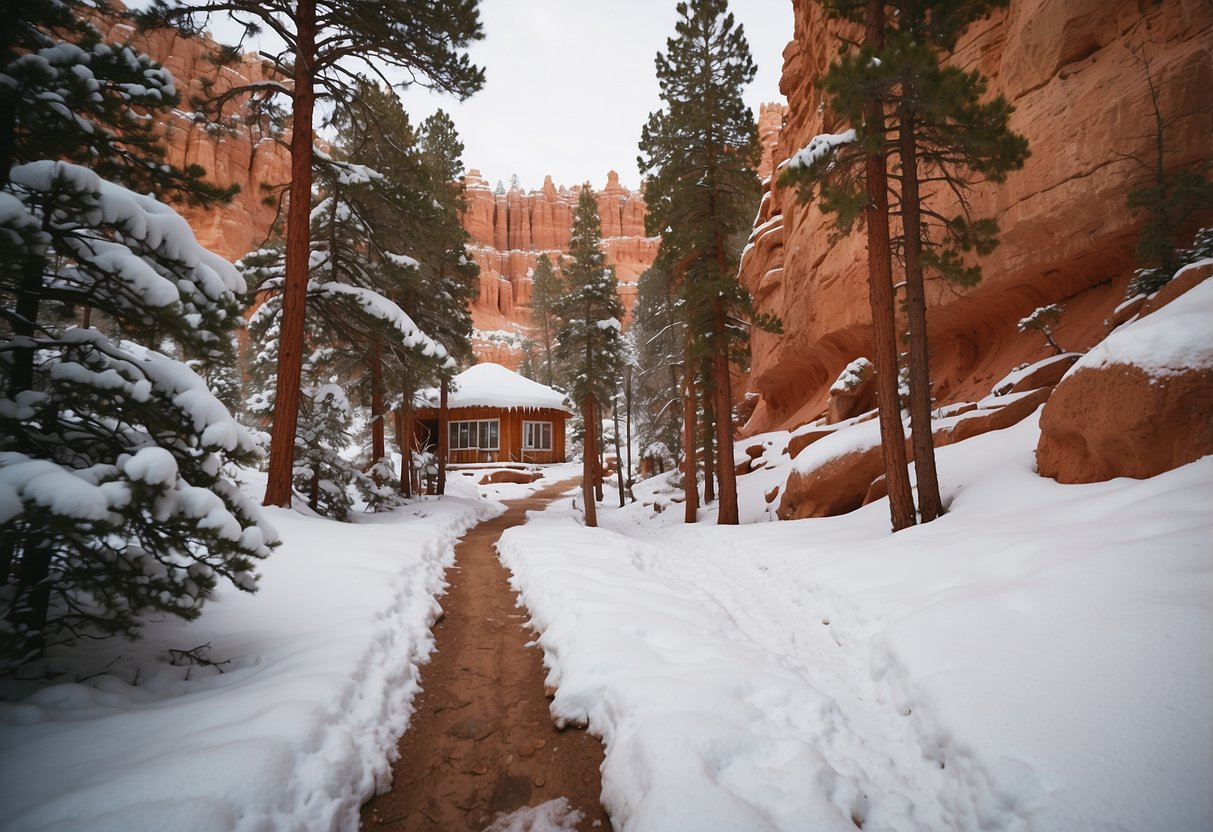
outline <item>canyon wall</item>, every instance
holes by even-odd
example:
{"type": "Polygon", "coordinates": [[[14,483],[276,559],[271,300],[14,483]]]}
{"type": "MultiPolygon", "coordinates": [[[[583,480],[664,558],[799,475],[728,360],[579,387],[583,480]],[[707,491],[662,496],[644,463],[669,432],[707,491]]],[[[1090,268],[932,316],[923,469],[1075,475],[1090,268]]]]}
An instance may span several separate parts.
{"type": "Polygon", "coordinates": [[[177,206],[205,247],[233,261],[261,244],[267,237],[277,216],[277,204],[266,204],[266,197],[290,181],[289,134],[276,138],[267,133],[260,134],[245,127],[234,131],[222,131],[208,126],[189,111],[191,97],[202,95],[201,77],[213,78],[212,95],[242,84],[268,80],[269,65],[250,53],[234,64],[217,69],[210,59],[218,47],[208,36],[184,38],[174,30],[160,30],[146,34],[136,34],[130,25],[102,19],[94,21],[105,40],[131,43],[154,58],[171,72],[182,100],[180,107],[161,118],[168,162],[178,166],[197,164],[206,169],[209,180],[223,185],[238,184],[241,190],[229,204],[216,208],[177,206]]]}
{"type": "MultiPolygon", "coordinates": [[[[501,330],[529,324],[528,312],[519,307],[529,307],[533,270],[541,254],[556,258],[567,251],[580,187],[557,187],[548,176],[540,190],[524,191],[516,186],[503,194],[496,194],[475,168],[466,177],[467,210],[463,222],[471,237],[470,249],[481,269],[479,294],[473,305],[473,316],[478,330],[501,330]]],[[[615,268],[621,298],[629,315],[637,294],[636,280],[654,261],[661,238],[645,236],[645,204],[642,195],[620,185],[617,172],[610,171],[604,188],[596,192],[607,264],[615,268]]],[[[478,355],[485,351],[477,344],[478,355]]]]}
{"type": "MultiPolygon", "coordinates": [[[[992,382],[1017,365],[1049,354],[1040,333],[1019,334],[1016,321],[1040,305],[1061,301],[1068,310],[1055,337],[1067,349],[1080,351],[1100,339],[1131,275],[1138,220],[1126,208],[1126,191],[1142,179],[1143,169],[1125,154],[1152,154],[1153,111],[1142,57],[1146,59],[1168,126],[1166,163],[1170,169],[1213,161],[1213,5],[1206,0],[1063,0],[1012,0],[1007,8],[971,27],[953,60],[961,67],[980,70],[990,79],[990,94],[1002,94],[1016,107],[1010,125],[1030,141],[1031,158],[1002,185],[984,187],[973,199],[977,215],[996,217],[1002,230],[1000,247],[982,262],[985,280],[972,290],[928,281],[933,393],[940,404],[982,397],[992,382]]],[[[782,317],[785,335],[755,333],[748,389],[760,396],[746,429],[749,433],[806,423],[825,413],[830,385],[852,359],[871,355],[864,238],[861,232],[831,244],[828,220],[789,191],[768,180],[755,228],[742,262],[742,279],[760,309],[782,317]]],[[[812,0],[793,0],[796,34],[785,50],[781,91],[788,97],[788,111],[776,139],[775,159],[787,159],[816,134],[841,129],[822,108],[814,83],[837,53],[835,27],[812,0]]]]}

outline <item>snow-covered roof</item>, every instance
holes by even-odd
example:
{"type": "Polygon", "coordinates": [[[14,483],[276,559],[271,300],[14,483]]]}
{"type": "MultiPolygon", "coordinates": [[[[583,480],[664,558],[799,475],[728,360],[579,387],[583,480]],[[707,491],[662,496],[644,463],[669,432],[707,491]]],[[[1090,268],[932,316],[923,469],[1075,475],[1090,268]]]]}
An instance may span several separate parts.
{"type": "MultiPolygon", "coordinates": [[[[454,377],[448,397],[448,408],[482,406],[511,409],[520,408],[550,408],[572,413],[564,400],[564,393],[529,379],[497,363],[479,363],[454,377]]],[[[420,404],[424,407],[437,407],[439,403],[438,390],[430,387],[419,394],[420,404]]]]}

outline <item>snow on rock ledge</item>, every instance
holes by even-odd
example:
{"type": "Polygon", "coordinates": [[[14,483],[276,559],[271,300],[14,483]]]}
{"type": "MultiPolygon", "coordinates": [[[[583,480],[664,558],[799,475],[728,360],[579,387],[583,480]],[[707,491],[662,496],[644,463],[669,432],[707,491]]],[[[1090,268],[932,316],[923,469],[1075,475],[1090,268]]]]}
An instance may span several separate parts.
{"type": "Polygon", "coordinates": [[[1074,365],[1057,387],[1041,415],[1041,436],[1036,453],[1039,473],[1065,483],[1099,482],[1118,477],[1148,478],[1213,453],[1213,344],[1208,335],[1213,324],[1213,279],[1204,281],[1157,312],[1114,332],[1074,365]]]}

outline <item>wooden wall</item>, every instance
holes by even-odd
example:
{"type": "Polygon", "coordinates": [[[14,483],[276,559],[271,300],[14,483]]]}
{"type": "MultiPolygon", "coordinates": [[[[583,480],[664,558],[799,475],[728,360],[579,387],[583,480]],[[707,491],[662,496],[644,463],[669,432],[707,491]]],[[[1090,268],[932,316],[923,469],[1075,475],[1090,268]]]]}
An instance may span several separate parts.
{"type": "MultiPolygon", "coordinates": [[[[458,421],[495,419],[499,421],[499,451],[465,450],[450,450],[448,462],[452,464],[463,464],[497,462],[549,463],[566,461],[565,424],[568,414],[563,411],[551,409],[507,409],[487,407],[448,408],[448,420],[452,422],[458,421]],[[552,423],[552,451],[523,451],[523,421],[548,421],[552,423]]],[[[420,423],[424,420],[438,420],[438,410],[434,408],[423,408],[416,411],[414,417],[419,437],[422,430],[420,423]]]]}

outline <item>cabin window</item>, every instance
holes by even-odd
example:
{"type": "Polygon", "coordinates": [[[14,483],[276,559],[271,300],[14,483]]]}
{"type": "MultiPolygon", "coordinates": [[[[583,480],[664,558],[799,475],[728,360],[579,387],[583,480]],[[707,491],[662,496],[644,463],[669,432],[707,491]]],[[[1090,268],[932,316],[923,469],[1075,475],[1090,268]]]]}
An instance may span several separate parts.
{"type": "Polygon", "coordinates": [[[449,423],[449,444],[451,450],[499,450],[499,419],[490,420],[454,421],[449,423]]]}
{"type": "Polygon", "coordinates": [[[552,451],[552,422],[523,421],[523,450],[552,451]]]}

